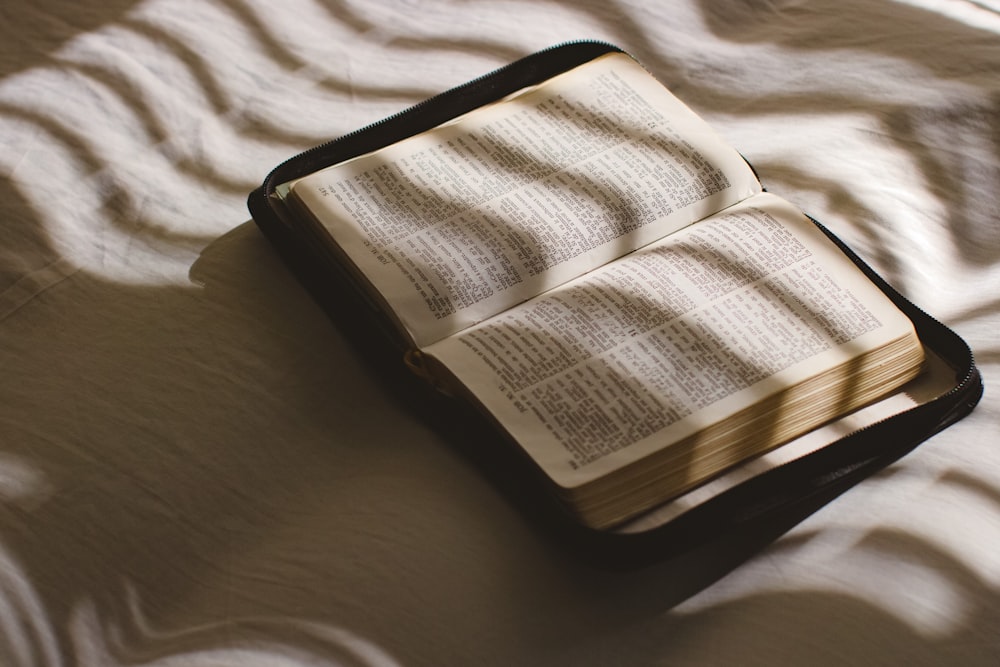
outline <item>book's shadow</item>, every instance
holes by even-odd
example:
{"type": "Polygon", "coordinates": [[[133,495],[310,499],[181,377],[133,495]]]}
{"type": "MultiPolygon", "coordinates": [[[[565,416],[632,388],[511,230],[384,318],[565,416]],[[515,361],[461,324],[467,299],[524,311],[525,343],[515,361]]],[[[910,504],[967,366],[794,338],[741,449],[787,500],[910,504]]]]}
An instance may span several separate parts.
{"type": "MultiPolygon", "coordinates": [[[[788,629],[792,633],[830,618],[864,617],[870,633],[915,646],[932,646],[897,618],[856,597],[807,589],[739,597],[709,608],[709,615],[671,611],[763,552],[772,556],[806,550],[818,533],[807,527],[775,541],[830,499],[821,498],[732,531],[701,535],[687,547],[614,540],[578,527],[556,508],[513,449],[465,405],[437,396],[405,369],[398,355],[372,334],[350,293],[332,284],[320,295],[326,318],[282,265],[254,224],[248,221],[208,246],[190,273],[211,302],[239,300],[257,317],[277,317],[265,326],[285,348],[322,349],[331,362],[316,383],[288,389],[302,393],[288,400],[305,406],[297,417],[329,430],[329,463],[334,465],[338,456],[358,457],[351,435],[358,425],[327,421],[314,393],[320,387],[336,398],[352,391],[341,383],[369,383],[377,390],[362,389],[376,400],[368,408],[368,419],[400,425],[386,434],[411,441],[405,445],[369,442],[372,449],[363,453],[376,468],[387,466],[386,457],[411,455],[410,482],[397,476],[390,486],[373,484],[360,495],[345,500],[345,509],[330,508],[330,518],[344,515],[360,505],[378,508],[385,520],[375,533],[403,535],[391,554],[377,540],[371,553],[361,556],[377,571],[389,564],[421,575],[407,578],[408,588],[440,587],[440,592],[482,590],[483,582],[456,579],[455,566],[465,568],[467,576],[485,576],[495,581],[487,590],[503,594],[490,602],[492,612],[438,608],[438,619],[468,637],[482,631],[477,625],[508,604],[519,612],[532,608],[537,613],[524,621],[524,641],[545,644],[580,635],[581,628],[592,627],[596,638],[610,632],[650,644],[669,643],[703,620],[727,613],[764,615],[786,624],[781,611],[789,605],[805,610],[804,620],[788,629]],[[668,632],[657,639],[641,635],[647,621],[664,613],[676,614],[668,632]],[[257,273],[248,284],[234,279],[232,268],[253,265],[257,273]],[[420,497],[429,488],[439,489],[438,505],[428,506],[420,497]],[[349,361],[356,364],[356,375],[331,373],[349,361]],[[297,332],[304,318],[330,324],[297,332]],[[253,296],[246,293],[255,286],[269,286],[253,296]],[[442,507],[449,507],[447,521],[441,521],[442,507]],[[420,458],[433,463],[420,467],[420,458]]],[[[983,585],[970,570],[929,543],[906,534],[882,531],[861,537],[857,548],[928,563],[933,570],[956,573],[955,586],[971,593],[983,585]]],[[[335,551],[355,542],[346,534],[319,540],[335,551]]],[[[789,640],[787,655],[810,656],[811,644],[789,640]]],[[[334,519],[329,530],[358,531],[363,526],[334,519]]],[[[738,631],[742,645],[751,646],[755,638],[738,631]]],[[[393,607],[382,610],[390,616],[410,613],[393,607]]],[[[994,504],[1000,502],[994,489],[985,489],[994,504]]],[[[331,551],[331,563],[342,556],[331,551]]],[[[581,652],[593,642],[580,642],[581,652]]]]}
{"type": "MultiPolygon", "coordinates": [[[[489,485],[519,517],[537,548],[545,549],[566,571],[622,573],[653,568],[663,572],[665,589],[658,591],[658,604],[670,607],[716,581],[830,499],[825,497],[729,531],[714,533],[716,526],[686,526],[683,532],[662,531],[662,535],[632,534],[595,530],[581,526],[554,502],[534,466],[468,403],[440,395],[406,369],[399,348],[374,328],[367,306],[355,296],[354,290],[334,274],[319,277],[303,265],[303,282],[297,285],[287,276],[258,279],[272,285],[279,281],[299,298],[308,291],[331,323],[328,339],[303,341],[306,346],[328,345],[327,354],[331,359],[351,359],[367,381],[375,384],[384,403],[370,407],[376,420],[393,422],[401,419],[423,425],[449,453],[467,464],[472,485],[489,485]]],[[[192,280],[203,286],[210,301],[219,299],[212,293],[233,282],[226,267],[245,259],[244,265],[267,266],[267,270],[282,274],[289,269],[274,263],[245,255],[267,253],[266,241],[252,222],[245,223],[211,244],[191,270],[192,280]]],[[[464,485],[455,485],[455,505],[468,504],[460,492],[464,485]]],[[[265,314],[270,308],[258,302],[253,308],[265,314]]],[[[293,341],[296,332],[290,330],[279,334],[293,341]]],[[[493,518],[482,515],[481,521],[488,524],[493,518]]],[[[272,289],[270,298],[279,298],[272,289]]],[[[337,381],[352,381],[342,376],[337,381]]]]}

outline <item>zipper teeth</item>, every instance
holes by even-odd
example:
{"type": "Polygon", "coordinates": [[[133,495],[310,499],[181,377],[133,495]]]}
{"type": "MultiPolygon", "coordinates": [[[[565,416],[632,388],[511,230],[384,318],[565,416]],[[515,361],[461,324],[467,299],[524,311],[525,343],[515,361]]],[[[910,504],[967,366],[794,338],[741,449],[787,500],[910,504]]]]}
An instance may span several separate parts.
{"type": "Polygon", "coordinates": [[[328,149],[333,146],[405,116],[412,114],[442,98],[454,95],[472,88],[517,66],[528,59],[535,59],[547,53],[566,47],[585,44],[608,47],[617,51],[622,51],[617,46],[605,41],[598,40],[578,39],[559,43],[548,47],[502,66],[423,100],[401,110],[335,138],[307,149],[283,161],[271,170],[264,181],[264,191],[267,195],[273,188],[274,177],[287,165],[304,157],[328,149]]]}

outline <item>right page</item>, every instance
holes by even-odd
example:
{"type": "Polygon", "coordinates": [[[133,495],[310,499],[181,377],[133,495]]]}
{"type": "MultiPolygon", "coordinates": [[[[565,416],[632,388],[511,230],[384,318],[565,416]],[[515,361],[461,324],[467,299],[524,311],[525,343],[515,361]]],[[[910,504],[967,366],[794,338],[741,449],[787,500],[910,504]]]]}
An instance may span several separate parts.
{"type": "Polygon", "coordinates": [[[583,502],[606,486],[604,479],[626,478],[632,486],[655,485],[642,502],[647,505],[666,492],[678,493],[735,463],[867,402],[913,378],[919,370],[923,354],[911,323],[812,222],[786,201],[765,192],[426,349],[427,354],[444,365],[561,489],[583,502]]]}

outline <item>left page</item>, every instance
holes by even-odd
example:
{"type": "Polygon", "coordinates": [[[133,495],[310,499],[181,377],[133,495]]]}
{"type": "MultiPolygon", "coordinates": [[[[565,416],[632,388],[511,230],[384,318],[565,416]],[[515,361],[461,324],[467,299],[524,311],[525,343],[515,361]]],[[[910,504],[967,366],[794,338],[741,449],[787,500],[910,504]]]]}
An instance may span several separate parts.
{"type": "Polygon", "coordinates": [[[596,59],[511,98],[477,110],[439,128],[303,178],[291,185],[289,197],[310,214],[385,300],[417,347],[431,344],[759,192],[761,186],[745,161],[633,59],[621,53],[596,59]]]}

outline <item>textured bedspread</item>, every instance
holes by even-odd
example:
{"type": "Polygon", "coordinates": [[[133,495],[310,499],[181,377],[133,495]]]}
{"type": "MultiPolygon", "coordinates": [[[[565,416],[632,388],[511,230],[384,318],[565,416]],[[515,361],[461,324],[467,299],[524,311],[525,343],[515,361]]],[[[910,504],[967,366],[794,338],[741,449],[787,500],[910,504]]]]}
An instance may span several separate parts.
{"type": "Polygon", "coordinates": [[[6,0],[0,7],[0,665],[22,666],[603,665],[999,664],[1000,658],[1000,308],[1000,4],[992,0],[638,1],[515,1],[6,0]],[[611,40],[636,56],[747,156],[767,186],[823,220],[909,297],[967,338],[984,373],[988,392],[976,412],[753,554],[736,551],[624,573],[598,571],[549,543],[445,436],[363,360],[287,271],[249,218],[244,201],[273,165],[304,148],[353,129],[539,48],[578,37],[611,40]]]}

